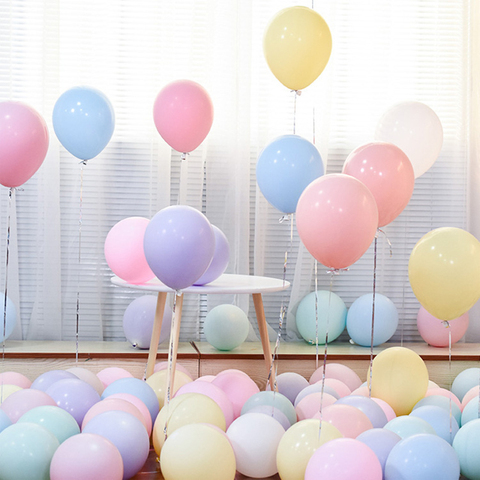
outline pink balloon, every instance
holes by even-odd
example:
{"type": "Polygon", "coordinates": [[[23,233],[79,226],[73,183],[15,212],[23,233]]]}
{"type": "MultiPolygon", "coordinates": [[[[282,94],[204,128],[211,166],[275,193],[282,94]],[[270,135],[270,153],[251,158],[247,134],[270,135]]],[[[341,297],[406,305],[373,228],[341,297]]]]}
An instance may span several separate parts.
{"type": "Polygon", "coordinates": [[[18,102],[8,101],[0,103],[0,183],[7,187],[18,187],[31,178],[43,163],[48,149],[49,141],[48,129],[44,119],[38,112],[28,105],[18,102]]]}
{"type": "Polygon", "coordinates": [[[101,381],[105,389],[109,385],[114,381],[121,378],[131,378],[134,376],[129,372],[123,368],[115,367],[108,367],[103,369],[96,374],[101,381]]]}
{"type": "Polygon", "coordinates": [[[209,132],[213,122],[213,104],[207,91],[198,83],[188,80],[177,80],[167,85],[160,91],[155,100],[153,112],[154,122],[158,132],[165,141],[174,149],[180,152],[190,152],[196,149],[203,141],[209,132]]]}
{"type": "Polygon", "coordinates": [[[124,471],[122,457],[117,447],[103,436],[91,433],[84,433],[70,437],[66,440],[58,447],[53,456],[50,467],[50,476],[51,480],[76,480],[80,478],[83,480],[122,480],[124,471]]]}
{"type": "Polygon", "coordinates": [[[13,423],[16,423],[21,416],[28,411],[36,407],[48,405],[57,406],[57,405],[50,395],[40,390],[32,389],[22,389],[11,394],[3,401],[0,407],[8,416],[13,423]]]}
{"type": "Polygon", "coordinates": [[[18,386],[22,388],[30,388],[32,383],[27,377],[22,374],[16,372],[8,371],[6,372],[0,373],[0,385],[14,385],[18,386]]]}
{"type": "Polygon", "coordinates": [[[305,473],[305,480],[316,480],[320,478],[340,480],[382,480],[383,476],[382,467],[376,455],[372,449],[360,441],[349,438],[338,438],[325,443],[316,450],[308,462],[305,473]]]}
{"type": "MultiPolygon", "coordinates": [[[[346,384],[351,391],[355,390],[361,386],[362,382],[359,376],[349,367],[345,365],[338,363],[327,363],[326,365],[325,374],[326,378],[335,378],[341,381],[346,384]]],[[[322,379],[323,371],[323,365],[316,370],[315,370],[309,380],[310,384],[316,383],[322,379]]]]}
{"type": "Polygon", "coordinates": [[[462,400],[461,409],[462,411],[469,402],[471,400],[479,396],[479,392],[480,386],[476,385],[466,392],[462,400]]]}
{"type": "Polygon", "coordinates": [[[348,267],[357,261],[367,250],[375,237],[378,225],[378,209],[373,195],[364,184],[352,176],[341,174],[329,174],[318,178],[308,185],[299,199],[296,212],[296,222],[299,235],[306,248],[316,260],[328,267],[334,269],[340,269],[348,267]]]}
{"type": "Polygon", "coordinates": [[[353,176],[365,184],[374,196],[378,209],[378,226],[382,227],[393,221],[404,209],[408,203],[413,192],[415,179],[413,167],[407,155],[397,146],[386,142],[373,142],[361,146],[353,150],[347,158],[343,167],[343,173],[353,176]]]}
{"type": "Polygon", "coordinates": [[[217,377],[214,375],[204,375],[194,380],[195,382],[198,381],[211,382],[217,377]]]}
{"type": "Polygon", "coordinates": [[[351,395],[364,396],[368,397],[370,394],[369,389],[367,385],[363,385],[359,387],[351,392],[351,395]]]}
{"type": "Polygon", "coordinates": [[[435,317],[427,311],[424,307],[420,307],[417,316],[417,329],[424,341],[435,347],[449,347],[449,332],[451,335],[451,341],[452,345],[460,340],[466,332],[469,325],[469,316],[468,312],[455,319],[445,322],[435,317]]]}
{"type": "Polygon", "coordinates": [[[307,395],[299,402],[295,408],[296,413],[298,421],[314,418],[320,418],[316,415],[319,413],[321,405],[323,410],[326,407],[335,403],[337,399],[332,395],[324,392],[323,397],[323,403],[321,400],[321,392],[316,392],[307,395]]]}
{"type": "MultiPolygon", "coordinates": [[[[341,432],[344,437],[355,438],[365,431],[373,428],[372,423],[366,414],[359,409],[353,406],[344,404],[333,404],[323,408],[321,419],[335,426],[341,432]]],[[[312,418],[320,418],[320,413],[318,413],[312,418]]]]}
{"type": "Polygon", "coordinates": [[[105,398],[114,399],[118,399],[125,400],[129,402],[135,406],[140,411],[144,418],[145,422],[143,422],[146,426],[149,437],[152,431],[153,426],[152,422],[152,418],[148,409],[145,403],[137,397],[131,394],[125,393],[117,393],[110,395],[105,398]]]}
{"type": "MultiPolygon", "coordinates": [[[[346,384],[346,383],[336,378],[331,378],[333,377],[327,378],[326,376],[325,381],[325,386],[328,386],[332,388],[338,394],[340,398],[348,395],[351,394],[351,390],[346,384]]],[[[319,380],[317,383],[321,384],[322,380],[319,380]]]]}
{"type": "Polygon", "coordinates": [[[104,248],[105,257],[108,265],[115,275],[131,284],[141,284],[150,280],[155,277],[147,262],[144,251],[143,242],[145,231],[149,223],[148,218],[138,217],[130,217],[122,220],[112,227],[107,236],[105,241],[104,248]]]}
{"type": "Polygon", "coordinates": [[[439,395],[447,397],[445,398],[449,398],[461,409],[462,409],[462,405],[459,399],[450,391],[444,388],[429,388],[425,394],[425,398],[426,397],[434,395],[439,395]]]}
{"type": "Polygon", "coordinates": [[[378,398],[372,397],[371,397],[382,409],[384,412],[387,418],[387,422],[395,418],[396,418],[396,414],[392,407],[386,402],[383,400],[378,398]]]}

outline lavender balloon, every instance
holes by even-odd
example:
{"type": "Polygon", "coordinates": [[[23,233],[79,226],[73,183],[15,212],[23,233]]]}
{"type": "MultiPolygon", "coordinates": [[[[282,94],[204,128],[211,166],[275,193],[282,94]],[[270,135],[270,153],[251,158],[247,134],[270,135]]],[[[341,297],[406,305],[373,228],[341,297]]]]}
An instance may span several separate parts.
{"type": "Polygon", "coordinates": [[[48,388],[56,382],[60,380],[71,378],[73,379],[78,378],[72,373],[65,370],[52,370],[43,373],[37,377],[34,381],[31,386],[32,389],[40,390],[45,392],[48,388]]]}
{"type": "Polygon", "coordinates": [[[200,211],[188,206],[178,205],[165,208],[157,213],[151,220],[146,229],[144,237],[144,251],[148,264],[159,280],[172,289],[179,290],[186,288],[194,284],[205,272],[212,261],[215,249],[215,236],[209,220],[200,211]]]}
{"type": "Polygon", "coordinates": [[[364,413],[365,413],[371,422],[374,428],[381,428],[385,426],[387,422],[387,418],[383,410],[375,401],[370,398],[362,396],[352,395],[348,395],[337,400],[336,403],[341,404],[350,405],[359,409],[364,413]]]}

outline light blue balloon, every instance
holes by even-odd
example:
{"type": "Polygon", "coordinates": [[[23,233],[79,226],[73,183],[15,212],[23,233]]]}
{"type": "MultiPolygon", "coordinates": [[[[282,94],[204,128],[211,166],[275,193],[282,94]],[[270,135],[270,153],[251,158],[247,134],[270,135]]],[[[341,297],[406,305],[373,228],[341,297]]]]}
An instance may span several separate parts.
{"type": "Polygon", "coordinates": [[[458,480],[460,473],[460,467],[458,458],[452,446],[442,438],[434,434],[419,434],[411,436],[400,441],[393,447],[387,459],[385,466],[385,480],[458,480]]]}
{"type": "Polygon", "coordinates": [[[248,412],[253,408],[266,405],[275,407],[285,414],[292,426],[297,421],[297,417],[295,409],[293,405],[288,398],[281,394],[281,393],[269,391],[261,391],[251,396],[244,404],[241,411],[242,415],[248,412]]]}
{"type": "MultiPolygon", "coordinates": [[[[350,307],[347,316],[346,324],[347,330],[352,340],[357,344],[363,346],[371,346],[372,317],[372,310],[373,294],[365,294],[356,299],[350,307]]],[[[398,311],[396,307],[388,297],[377,293],[375,296],[375,311],[374,326],[373,345],[376,346],[386,342],[394,335],[398,325],[398,311]]]]}
{"type": "Polygon", "coordinates": [[[1,409],[0,410],[0,432],[4,431],[3,430],[13,424],[12,423],[12,422],[7,414],[1,409]]]}
{"type": "Polygon", "coordinates": [[[63,93],[56,102],[53,111],[53,125],[55,133],[61,144],[73,155],[82,160],[88,160],[98,155],[108,144],[113,134],[115,123],[114,111],[111,103],[103,93],[94,88],[83,86],[72,88],[63,93]]]}
{"type": "MultiPolygon", "coordinates": [[[[321,393],[322,389],[322,383],[320,380],[318,383],[312,384],[300,391],[295,399],[294,406],[296,407],[303,398],[310,394],[315,393],[321,393]]],[[[330,394],[338,400],[340,397],[338,393],[331,387],[327,385],[324,385],[324,393],[330,394]]]]}
{"type": "Polygon", "coordinates": [[[218,350],[227,351],[234,349],[243,343],[247,338],[250,324],[247,316],[244,311],[235,305],[227,304],[223,304],[217,306],[208,312],[204,321],[204,332],[207,342],[218,350]]]}
{"type": "Polygon", "coordinates": [[[4,308],[5,307],[4,303],[5,296],[3,292],[0,295],[0,343],[7,339],[12,334],[16,324],[17,320],[17,315],[16,308],[14,304],[7,295],[6,311],[4,308]],[[5,311],[6,313],[6,318],[5,315],[5,311]]]}
{"type": "Polygon", "coordinates": [[[460,464],[461,474],[471,480],[480,480],[480,457],[479,453],[480,437],[480,418],[469,422],[462,426],[456,436],[453,442],[453,447],[458,457],[460,464]]]}
{"type": "Polygon", "coordinates": [[[274,140],[262,150],[257,160],[256,175],[257,183],[261,191],[270,204],[282,212],[287,214],[295,212],[299,198],[307,186],[313,181],[324,174],[324,167],[320,154],[315,146],[307,140],[297,135],[284,135],[274,140]]]}
{"type": "Polygon", "coordinates": [[[426,421],[418,417],[406,415],[402,415],[394,418],[387,423],[384,427],[386,429],[392,431],[404,439],[417,434],[431,434],[436,435],[435,429],[426,421]]]}
{"type": "Polygon", "coordinates": [[[428,422],[435,430],[436,434],[452,445],[453,440],[459,429],[458,423],[454,417],[450,416],[449,412],[441,407],[432,405],[426,405],[415,409],[410,414],[410,416],[415,416],[428,422]]]}
{"type": "MultiPolygon", "coordinates": [[[[337,339],[344,330],[346,325],[347,309],[342,299],[335,293],[321,290],[317,292],[318,339],[318,344],[325,344],[328,322],[328,341],[329,343],[337,339]]],[[[296,315],[296,325],[300,334],[309,344],[316,344],[316,333],[317,329],[316,325],[315,298],[315,291],[304,297],[300,302],[297,308],[296,315]]]]}
{"type": "Polygon", "coordinates": [[[476,367],[472,367],[464,370],[457,375],[454,380],[452,384],[451,390],[461,402],[465,394],[473,387],[479,385],[480,379],[480,368],[476,367]]]}
{"type": "Polygon", "coordinates": [[[0,478],[3,480],[50,480],[50,463],[59,443],[55,435],[40,425],[33,423],[16,423],[3,430],[0,434],[0,478]]]}
{"type": "Polygon", "coordinates": [[[469,422],[480,418],[479,413],[479,399],[477,395],[476,397],[470,400],[464,408],[461,415],[461,425],[462,427],[469,422]]]}
{"type": "Polygon", "coordinates": [[[426,397],[425,397],[415,404],[413,410],[426,405],[431,405],[438,406],[450,413],[450,409],[453,416],[460,426],[462,412],[458,406],[448,398],[442,395],[431,395],[426,397]]]}

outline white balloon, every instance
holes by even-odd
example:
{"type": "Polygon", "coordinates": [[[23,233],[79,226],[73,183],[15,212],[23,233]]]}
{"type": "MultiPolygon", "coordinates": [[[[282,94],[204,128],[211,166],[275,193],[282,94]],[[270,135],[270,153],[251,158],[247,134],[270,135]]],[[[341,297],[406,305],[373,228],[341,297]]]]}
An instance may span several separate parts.
{"type": "Polygon", "coordinates": [[[389,108],[380,119],[377,125],[374,139],[394,144],[402,149],[411,161],[414,171],[415,178],[420,177],[432,166],[437,159],[443,144],[443,129],[439,118],[430,107],[420,102],[410,101],[397,104],[389,108]]]}

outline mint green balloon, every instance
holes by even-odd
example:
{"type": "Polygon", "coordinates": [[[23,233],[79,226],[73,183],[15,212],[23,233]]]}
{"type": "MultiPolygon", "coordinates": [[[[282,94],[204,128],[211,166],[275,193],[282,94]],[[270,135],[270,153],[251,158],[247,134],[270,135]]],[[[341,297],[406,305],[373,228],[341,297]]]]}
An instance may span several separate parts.
{"type": "Polygon", "coordinates": [[[480,419],[475,419],[462,426],[456,435],[453,441],[453,447],[456,452],[460,462],[461,474],[471,480],[480,480],[480,457],[478,454],[478,447],[480,444],[480,419]]]}
{"type": "Polygon", "coordinates": [[[244,404],[241,411],[241,415],[247,413],[252,409],[261,406],[271,406],[280,410],[287,418],[291,425],[297,422],[297,417],[295,409],[293,405],[288,398],[279,392],[267,391],[260,391],[249,398],[244,404]]]}
{"type": "Polygon", "coordinates": [[[244,311],[235,305],[227,304],[222,304],[212,309],[206,316],[204,323],[204,332],[207,342],[218,350],[225,351],[231,350],[242,344],[246,340],[249,330],[249,321],[247,316],[244,311]]]}
{"type": "Polygon", "coordinates": [[[16,423],[8,427],[0,433],[0,476],[2,480],[50,480],[50,463],[59,443],[55,435],[45,428],[37,424],[25,422],[23,423],[16,423]]]}

